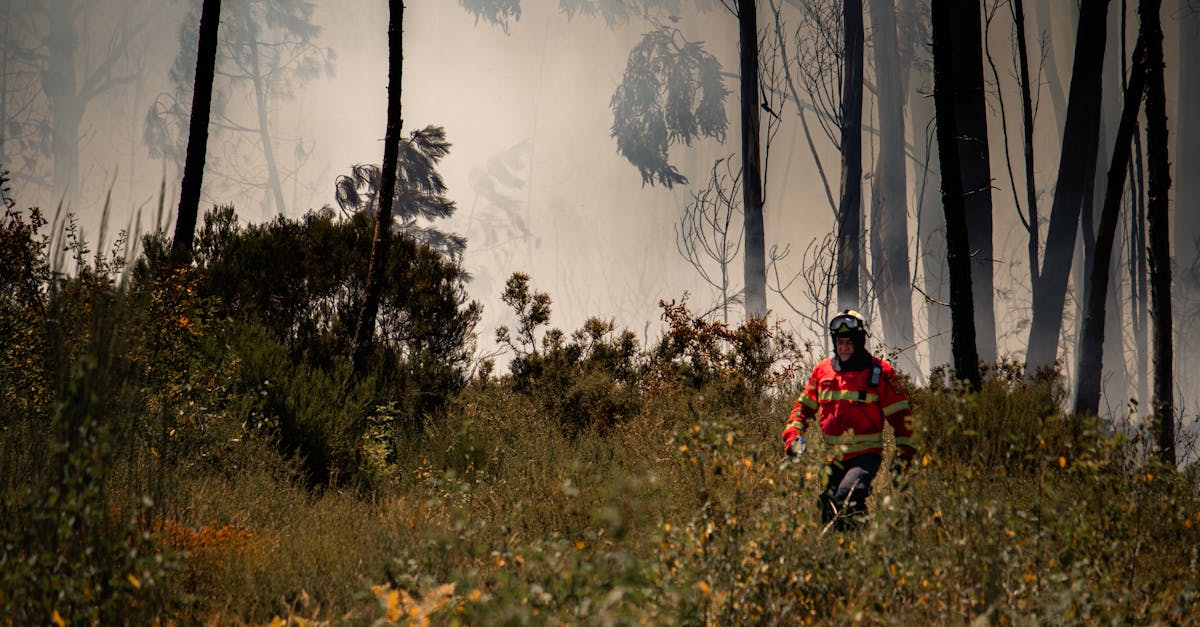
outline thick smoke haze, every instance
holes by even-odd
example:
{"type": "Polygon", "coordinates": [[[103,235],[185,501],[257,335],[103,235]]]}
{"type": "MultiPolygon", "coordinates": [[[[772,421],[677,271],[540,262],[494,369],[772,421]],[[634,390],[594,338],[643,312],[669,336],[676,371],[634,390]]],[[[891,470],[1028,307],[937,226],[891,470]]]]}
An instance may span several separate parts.
{"type": "MultiPolygon", "coordinates": [[[[610,103],[632,49],[653,24],[637,17],[609,29],[600,18],[562,15],[555,2],[523,2],[521,17],[505,29],[474,19],[458,2],[406,2],[404,30],[403,113],[405,130],[442,125],[453,147],[441,167],[458,213],[436,227],[468,237],[464,264],[473,278],[469,291],[486,308],[479,330],[481,352],[490,351],[495,326],[512,322],[499,297],[508,275],[523,271],[554,300],[553,326],[571,331],[596,314],[653,342],[660,332],[658,301],[688,295],[694,310],[705,311],[717,304],[717,292],[702,281],[676,250],[675,231],[682,209],[705,182],[715,159],[738,155],[737,20],[717,3],[703,13],[690,2],[667,22],[718,58],[726,75],[728,132],[723,144],[707,138],[673,148],[670,158],[691,183],[671,189],[643,185],[637,169],[615,151],[610,103]]],[[[19,206],[39,205],[51,213],[61,202],[95,238],[106,199],[111,204],[109,233],[141,219],[141,231],[165,227],[178,200],[180,171],[171,161],[153,157],[142,140],[147,108],[174,88],[169,73],[180,52],[180,30],[197,3],[117,0],[35,2],[4,0],[4,127],[0,153],[19,206]],[[57,42],[28,37],[47,30],[46,10],[73,9],[79,35],[76,73],[81,82],[114,48],[119,25],[138,25],[105,76],[121,79],[88,99],[79,129],[79,176],[73,189],[56,189],[49,140],[21,124],[51,120],[35,66],[22,66],[22,49],[43,54],[57,42]]],[[[271,127],[284,176],[283,193],[289,218],[335,205],[334,180],[357,163],[380,163],[385,119],[387,69],[387,2],[315,2],[310,22],[321,30],[312,40],[324,60],[309,79],[270,99],[271,127]]],[[[1025,234],[1013,203],[1025,190],[1019,173],[1014,187],[1007,174],[999,95],[1003,95],[1014,171],[1021,171],[1019,99],[1016,95],[1012,20],[1003,4],[988,23],[989,128],[993,185],[997,339],[1000,354],[1022,359],[1028,335],[1030,296],[1025,234]]],[[[805,265],[804,251],[834,229],[826,185],[837,195],[839,155],[810,110],[807,119],[828,182],[822,181],[793,103],[778,109],[779,132],[771,139],[764,214],[767,250],[791,248],[777,269],[784,284],[805,265]]],[[[1071,71],[1076,2],[1026,3],[1037,92],[1036,177],[1043,218],[1049,210],[1061,147],[1062,107],[1071,71]]],[[[238,185],[207,172],[201,209],[232,203],[243,221],[262,222],[276,213],[267,191],[238,185]]],[[[1119,102],[1121,3],[1111,3],[1104,118],[1099,160],[1107,164],[1119,102]]],[[[940,191],[922,179],[925,138],[908,135],[910,275],[921,286],[917,199],[940,191]]],[[[767,290],[771,315],[819,347],[825,342],[810,319],[821,316],[797,282],[781,296],[767,290]]],[[[1170,132],[1195,108],[1178,104],[1179,23],[1190,14],[1185,2],[1164,2],[1170,132]]],[[[867,22],[867,89],[864,101],[864,207],[869,209],[876,136],[869,18],[867,22]]],[[[926,303],[913,291],[916,346],[904,347],[927,373],[927,344],[926,303]]],[[[764,41],[773,38],[771,7],[779,4],[792,30],[803,23],[797,1],[759,2],[764,41]]],[[[1069,297],[1062,347],[1066,372],[1074,371],[1075,306],[1069,297]]],[[[1176,371],[1183,415],[1195,413],[1194,393],[1183,368],[1176,371]]],[[[250,100],[241,95],[225,104],[248,121],[250,100]]],[[[209,142],[210,165],[225,158],[222,135],[209,142]]],[[[1129,50],[1136,35],[1137,15],[1131,5],[1125,28],[1129,50]]],[[[1175,182],[1194,177],[1195,165],[1176,162],[1175,182]]],[[[730,267],[734,290],[742,286],[740,259],[730,267]]],[[[1108,413],[1123,414],[1124,399],[1107,398],[1108,413]]],[[[931,85],[929,72],[914,72],[909,80],[931,85]]],[[[1180,301],[1177,321],[1188,315],[1187,302],[1180,301]]],[[[1137,379],[1123,365],[1121,378],[1137,379]]]]}

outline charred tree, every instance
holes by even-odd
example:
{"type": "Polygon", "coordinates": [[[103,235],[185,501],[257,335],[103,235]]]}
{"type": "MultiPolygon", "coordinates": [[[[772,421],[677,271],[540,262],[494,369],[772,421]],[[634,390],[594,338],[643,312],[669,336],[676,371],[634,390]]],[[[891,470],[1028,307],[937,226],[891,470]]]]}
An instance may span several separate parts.
{"type": "Polygon", "coordinates": [[[1154,371],[1152,397],[1152,404],[1158,439],[1160,461],[1173,467],[1176,459],[1174,423],[1172,317],[1171,289],[1172,275],[1170,254],[1169,199],[1170,180],[1162,34],[1160,18],[1161,0],[1142,0],[1139,6],[1141,30],[1146,52],[1146,93],[1148,197],[1147,209],[1151,316],[1153,323],[1152,358],[1154,371]]]}
{"type": "Polygon", "coordinates": [[[743,198],[745,234],[744,271],[746,319],[766,316],[766,284],[765,243],[763,219],[764,196],[762,178],[760,135],[759,58],[756,0],[739,0],[738,5],[740,73],[739,72],[742,164],[743,170],[743,198]]]}
{"type": "Polygon", "coordinates": [[[955,85],[952,67],[954,58],[965,53],[956,46],[954,31],[962,27],[954,18],[954,7],[962,0],[932,0],[931,4],[934,75],[934,97],[936,113],[938,143],[941,166],[942,196],[946,223],[947,257],[950,279],[950,299],[952,323],[952,348],[956,377],[968,383],[975,391],[981,387],[981,378],[975,340],[975,319],[965,203],[957,140],[959,134],[954,94],[955,85]]]}
{"type": "Polygon", "coordinates": [[[972,0],[952,3],[949,16],[954,25],[949,35],[956,51],[950,61],[954,85],[953,96],[956,113],[956,139],[966,221],[974,305],[975,341],[979,357],[988,364],[996,359],[996,336],[994,310],[992,184],[989,154],[986,93],[984,84],[981,9],[979,1],[972,0]]]}
{"type": "Polygon", "coordinates": [[[359,377],[364,371],[372,344],[387,260],[386,256],[390,242],[392,214],[396,186],[402,116],[403,20],[404,4],[402,0],[389,0],[389,23],[388,27],[389,69],[387,92],[387,115],[381,178],[379,207],[372,241],[371,254],[363,303],[357,323],[350,355],[353,377],[359,377]]]}
{"type": "Polygon", "coordinates": [[[839,309],[860,307],[860,287],[859,274],[861,245],[860,241],[862,204],[861,195],[862,164],[861,127],[863,84],[864,33],[862,0],[843,0],[843,74],[840,124],[841,136],[841,174],[840,197],[837,215],[837,296],[839,309]]]}
{"type": "Polygon", "coordinates": [[[182,183],[181,193],[172,245],[172,257],[175,264],[182,265],[190,262],[204,173],[217,47],[221,0],[203,0],[199,28],[198,48],[188,140],[182,183]]]}
{"type": "Polygon", "coordinates": [[[1120,119],[1108,174],[1099,226],[1092,255],[1086,308],[1081,331],[1075,407],[1075,413],[1096,415],[1099,411],[1108,288],[1111,260],[1122,195],[1125,185],[1136,119],[1139,113],[1146,86],[1144,48],[1140,38],[1134,52],[1134,62],[1130,79],[1125,91],[1123,112],[1120,119]]]}

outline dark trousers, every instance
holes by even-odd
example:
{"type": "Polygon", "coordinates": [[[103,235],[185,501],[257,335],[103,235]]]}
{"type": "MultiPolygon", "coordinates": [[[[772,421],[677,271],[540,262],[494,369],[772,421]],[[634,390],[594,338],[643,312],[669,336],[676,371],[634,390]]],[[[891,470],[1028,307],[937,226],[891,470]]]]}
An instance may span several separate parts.
{"type": "Polygon", "coordinates": [[[881,456],[877,454],[865,454],[843,461],[828,462],[824,468],[825,480],[820,500],[822,524],[832,523],[836,530],[846,530],[858,527],[863,521],[867,513],[866,498],[870,493],[872,482],[881,466],[881,456]]]}

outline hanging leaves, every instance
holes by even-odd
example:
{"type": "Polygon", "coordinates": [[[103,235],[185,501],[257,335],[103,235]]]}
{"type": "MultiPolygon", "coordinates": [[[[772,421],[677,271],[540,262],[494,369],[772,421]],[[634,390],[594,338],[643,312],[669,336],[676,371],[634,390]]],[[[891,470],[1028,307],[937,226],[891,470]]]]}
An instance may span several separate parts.
{"type": "Polygon", "coordinates": [[[637,167],[645,185],[658,183],[670,188],[677,184],[686,184],[687,180],[668,160],[669,149],[676,144],[690,145],[698,137],[708,137],[723,141],[726,129],[725,98],[728,93],[721,76],[722,66],[716,58],[703,49],[702,42],[689,42],[678,29],[665,26],[645,34],[639,44],[631,51],[622,82],[615,91],[610,103],[614,116],[612,135],[616,140],[619,153],[637,167]]]}
{"type": "MultiPolygon", "coordinates": [[[[450,146],[443,127],[428,126],[412,133],[400,143],[397,170],[397,182],[393,205],[393,229],[407,233],[454,258],[460,257],[466,246],[465,238],[418,224],[418,220],[430,221],[451,216],[456,208],[455,203],[445,196],[447,189],[443,178],[435,167],[448,154],[450,146]]],[[[375,164],[357,164],[352,167],[350,174],[339,176],[335,182],[335,198],[344,213],[353,214],[362,211],[373,217],[378,207],[381,167],[375,164]]]]}

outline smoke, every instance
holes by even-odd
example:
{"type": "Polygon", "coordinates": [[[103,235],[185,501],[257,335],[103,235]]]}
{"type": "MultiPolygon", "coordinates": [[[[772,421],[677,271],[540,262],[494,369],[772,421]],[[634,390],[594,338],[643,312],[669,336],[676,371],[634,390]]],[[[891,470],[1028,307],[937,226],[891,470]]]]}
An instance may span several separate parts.
{"type": "MultiPolygon", "coordinates": [[[[412,2],[405,10],[403,88],[405,130],[442,125],[452,146],[441,168],[458,213],[437,227],[468,238],[464,265],[473,277],[469,292],[485,306],[479,334],[485,350],[497,325],[513,323],[499,298],[505,280],[514,270],[530,273],[534,288],[549,293],[554,301],[552,324],[567,331],[578,328],[589,315],[610,319],[652,341],[659,333],[657,301],[688,297],[696,310],[709,309],[718,297],[675,250],[674,227],[692,189],[644,186],[637,169],[616,152],[610,103],[632,49],[646,32],[668,22],[721,61],[731,91],[736,81],[737,20],[715,2],[702,12],[691,1],[658,22],[635,16],[609,25],[601,16],[562,15],[557,3],[525,1],[519,18],[503,29],[477,19],[455,2],[412,2]]],[[[78,51],[74,64],[81,82],[111,50],[121,23],[147,23],[107,71],[122,81],[73,105],[85,105],[78,138],[80,167],[77,185],[67,190],[53,189],[53,156],[45,137],[53,117],[41,88],[52,1],[10,0],[0,10],[4,74],[1,158],[13,173],[13,192],[19,204],[54,208],[61,198],[88,233],[98,233],[103,200],[111,194],[114,224],[124,225],[141,212],[143,232],[152,228],[161,188],[168,211],[176,205],[180,174],[174,163],[154,158],[142,141],[146,111],[159,95],[173,91],[169,73],[181,47],[179,38],[187,6],[147,0],[93,0],[73,20],[78,51]]],[[[322,29],[314,44],[334,51],[332,72],[270,95],[271,127],[280,161],[289,163],[282,187],[290,217],[335,203],[334,180],[356,164],[381,162],[385,123],[388,4],[318,1],[311,21],[322,29]]],[[[831,233],[833,222],[828,200],[793,103],[772,109],[783,125],[771,145],[764,214],[768,245],[794,250],[778,269],[785,280],[800,269],[802,250],[831,233]]],[[[1024,349],[1029,302],[1023,239],[1006,174],[1000,123],[990,119],[1000,353],[1020,356],[1024,349]]],[[[1037,184],[1043,208],[1048,210],[1061,142],[1053,85],[1065,91],[1073,36],[1070,2],[1039,12],[1030,18],[1031,50],[1051,46],[1038,68],[1037,184]]],[[[725,102],[730,126],[725,145],[706,138],[673,149],[669,160],[695,185],[703,185],[714,162],[738,151],[736,94],[725,102]]],[[[205,204],[232,203],[244,220],[262,220],[267,194],[206,177],[205,204]]],[[[1011,72],[1011,25],[1000,14],[989,37],[1001,82],[991,93],[1009,93],[1009,129],[1019,126],[1011,72]]],[[[837,149],[823,136],[810,109],[816,151],[835,190],[839,173],[837,149]]],[[[875,116],[869,103],[864,113],[866,172],[873,170],[875,116]]],[[[810,328],[780,299],[769,293],[768,306],[800,331],[810,328]]],[[[239,96],[224,103],[234,112],[247,112],[255,103],[239,96]]],[[[229,148],[215,135],[208,152],[218,162],[229,148]]],[[[913,307],[918,328],[924,324],[924,305],[916,294],[913,307]]],[[[803,24],[791,3],[781,3],[794,28],[803,24]]],[[[918,171],[910,161],[909,186],[920,185],[918,171]]],[[[770,35],[766,5],[759,25],[770,35]]],[[[912,208],[909,233],[918,233],[912,208]]],[[[1010,148],[1018,172],[1020,152],[1010,148]]],[[[730,272],[740,285],[741,266],[730,272]]]]}

